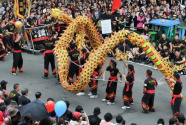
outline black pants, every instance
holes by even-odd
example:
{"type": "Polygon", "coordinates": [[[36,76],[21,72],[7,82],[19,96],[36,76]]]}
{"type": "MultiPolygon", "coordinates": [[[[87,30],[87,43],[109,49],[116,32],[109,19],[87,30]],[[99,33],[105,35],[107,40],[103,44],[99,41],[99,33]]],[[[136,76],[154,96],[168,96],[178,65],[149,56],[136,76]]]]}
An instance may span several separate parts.
{"type": "Polygon", "coordinates": [[[75,64],[71,62],[69,66],[69,73],[68,74],[69,84],[72,84],[73,82],[73,78],[74,74],[76,74],[76,78],[79,74],[79,67],[77,65],[79,65],[79,64],[77,61],[76,64],[77,64],[76,66],[75,64]]]}
{"type": "Polygon", "coordinates": [[[93,94],[91,95],[97,95],[98,81],[98,79],[97,81],[95,77],[97,76],[92,75],[91,78],[92,78],[90,83],[89,84],[91,93],[93,94]]]}
{"type": "Polygon", "coordinates": [[[22,65],[23,67],[23,61],[21,52],[18,53],[14,52],[13,55],[13,62],[12,73],[16,73],[17,67],[19,68],[19,72],[22,72],[23,70],[22,65]]]}
{"type": "Polygon", "coordinates": [[[6,51],[4,50],[0,50],[0,60],[4,59],[6,55],[6,51]]]}
{"type": "Polygon", "coordinates": [[[132,104],[133,102],[133,96],[132,92],[133,84],[131,84],[129,85],[129,89],[127,92],[127,85],[126,83],[123,89],[123,100],[124,106],[129,106],[131,102],[132,104]]]}
{"type": "Polygon", "coordinates": [[[177,114],[181,113],[180,112],[181,98],[182,97],[179,97],[175,99],[174,106],[172,103],[171,106],[172,112],[174,116],[177,114]]]}
{"type": "MultiPolygon", "coordinates": [[[[116,93],[117,87],[117,80],[115,81],[108,81],[106,91],[106,95],[105,99],[108,100],[113,103],[114,102],[115,102],[116,93]],[[112,83],[111,84],[111,82],[112,82],[112,83]]],[[[111,80],[110,77],[109,80],[111,80]]]]}
{"type": "Polygon", "coordinates": [[[55,63],[54,54],[52,53],[46,53],[44,59],[44,76],[47,77],[49,73],[48,69],[49,67],[49,62],[51,64],[52,72],[53,75],[57,74],[56,73],[55,63]]]}
{"type": "Polygon", "coordinates": [[[154,102],[154,100],[155,94],[153,94],[145,93],[142,98],[142,107],[144,111],[155,111],[154,102]]]}

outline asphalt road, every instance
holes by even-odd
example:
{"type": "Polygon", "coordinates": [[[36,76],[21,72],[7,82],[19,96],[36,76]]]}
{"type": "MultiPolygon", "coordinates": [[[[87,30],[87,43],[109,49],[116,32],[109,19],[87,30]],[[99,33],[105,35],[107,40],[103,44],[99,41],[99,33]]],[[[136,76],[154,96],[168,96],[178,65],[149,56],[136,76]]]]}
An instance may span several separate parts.
{"type": "MultiPolygon", "coordinates": [[[[57,85],[54,83],[58,80],[52,76],[50,71],[49,79],[47,80],[41,78],[43,74],[44,60],[42,54],[34,55],[26,53],[22,53],[23,57],[23,63],[24,73],[17,73],[17,76],[11,75],[11,69],[13,61],[12,54],[8,55],[4,61],[0,61],[0,80],[8,80],[8,86],[7,88],[10,92],[13,88],[13,84],[18,82],[21,86],[21,89],[25,88],[29,88],[29,93],[28,97],[32,100],[36,97],[34,97],[35,92],[40,91],[42,94],[42,101],[45,103],[48,97],[53,97],[56,101],[63,100],[67,100],[71,103],[70,108],[71,111],[74,111],[77,105],[81,105],[87,113],[88,115],[92,114],[93,110],[97,106],[101,108],[101,112],[100,117],[103,118],[104,114],[108,112],[111,112],[115,118],[116,115],[121,114],[126,121],[126,124],[129,125],[132,123],[136,123],[140,125],[156,125],[159,118],[164,118],[166,125],[168,125],[168,121],[172,116],[172,112],[170,106],[171,95],[169,91],[169,88],[166,82],[162,79],[163,75],[157,70],[155,70],[150,67],[143,66],[138,64],[134,64],[135,68],[135,74],[136,80],[133,87],[134,103],[129,110],[124,110],[120,108],[123,106],[122,97],[122,93],[124,85],[124,80],[122,83],[118,83],[116,99],[116,104],[109,106],[105,103],[101,102],[101,99],[105,97],[106,82],[100,81],[99,80],[98,96],[100,96],[96,99],[90,99],[88,95],[89,91],[89,87],[85,90],[86,94],[85,96],[78,96],[63,89],[62,85],[57,85]],[[154,113],[144,114],[140,112],[142,111],[141,104],[141,99],[143,95],[142,92],[142,86],[145,79],[145,72],[148,68],[153,70],[153,76],[158,80],[159,85],[156,89],[155,104],[156,112],[154,113]]],[[[123,74],[128,72],[124,70],[124,66],[122,61],[116,61],[119,62],[117,66],[123,74]]],[[[186,76],[182,76],[181,78],[183,82],[183,95],[186,97],[186,86],[184,83],[186,83],[186,76]]],[[[183,100],[181,107],[181,112],[186,115],[186,99],[183,100]]],[[[108,61],[105,63],[104,70],[108,65],[108,61]]],[[[108,79],[109,75],[108,73],[105,78],[108,79]]],[[[113,119],[114,124],[116,119],[113,119]]],[[[106,58],[108,60],[111,58],[106,58]]]]}

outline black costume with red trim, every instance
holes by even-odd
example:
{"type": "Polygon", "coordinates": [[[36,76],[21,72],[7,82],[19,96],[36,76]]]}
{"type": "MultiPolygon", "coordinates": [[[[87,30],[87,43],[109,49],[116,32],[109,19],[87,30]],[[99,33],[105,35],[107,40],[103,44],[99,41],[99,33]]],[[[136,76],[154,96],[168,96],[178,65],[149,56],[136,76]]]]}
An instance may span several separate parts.
{"type": "Polygon", "coordinates": [[[23,70],[23,66],[22,68],[23,64],[23,61],[21,51],[22,53],[21,48],[22,44],[21,39],[20,41],[16,43],[14,40],[13,49],[14,47],[13,56],[13,62],[12,73],[16,73],[17,67],[19,68],[19,72],[22,72],[23,70]]]}
{"type": "Polygon", "coordinates": [[[44,76],[47,77],[48,77],[49,71],[48,70],[49,66],[49,62],[51,64],[52,72],[53,75],[56,75],[55,60],[54,53],[53,55],[54,50],[53,52],[55,41],[57,39],[52,38],[48,38],[48,40],[45,40],[43,44],[44,44],[46,50],[45,50],[43,54],[44,60],[44,76]]]}
{"type": "Polygon", "coordinates": [[[131,102],[132,104],[133,102],[133,94],[132,93],[133,83],[135,80],[134,71],[131,71],[130,73],[129,71],[126,77],[127,82],[125,82],[125,85],[123,89],[123,98],[124,106],[129,106],[131,102]]]}
{"type": "Polygon", "coordinates": [[[182,84],[181,80],[179,78],[179,81],[176,81],[176,85],[175,83],[172,96],[172,99],[170,103],[171,103],[171,108],[174,116],[177,116],[175,115],[180,114],[180,110],[181,100],[182,84]]]}
{"type": "Polygon", "coordinates": [[[11,36],[7,38],[7,41],[8,45],[7,43],[8,50],[12,50],[10,49],[14,46],[13,43],[14,45],[15,36],[14,32],[15,28],[15,25],[13,24],[9,24],[5,26],[7,27],[6,28],[8,31],[9,32],[13,33],[9,35],[11,36]]]}
{"type": "Polygon", "coordinates": [[[156,79],[150,76],[145,80],[144,85],[144,89],[145,87],[146,91],[144,91],[144,94],[142,98],[142,105],[143,111],[147,112],[150,111],[154,112],[155,110],[154,104],[155,90],[155,85],[157,88],[158,83],[157,83],[156,79]]]}
{"type": "Polygon", "coordinates": [[[6,55],[6,52],[3,48],[4,44],[1,44],[0,42],[0,60],[4,59],[6,55]]]}
{"type": "Polygon", "coordinates": [[[69,84],[72,84],[73,82],[73,77],[76,72],[76,78],[79,74],[79,68],[78,64],[79,66],[79,62],[78,58],[80,54],[78,50],[77,49],[73,49],[69,51],[69,55],[71,59],[71,61],[72,61],[74,62],[70,62],[69,69],[68,78],[69,80],[69,84]]]}
{"type": "Polygon", "coordinates": [[[98,81],[97,79],[96,81],[96,77],[100,76],[101,74],[100,73],[101,65],[98,65],[97,67],[91,76],[91,82],[89,84],[91,93],[93,94],[91,95],[97,95],[98,81]]]}
{"type": "Polygon", "coordinates": [[[115,102],[116,93],[117,85],[117,79],[118,81],[117,75],[119,72],[118,68],[114,67],[115,68],[111,68],[109,65],[106,69],[106,71],[109,71],[110,72],[110,76],[108,80],[109,80],[107,84],[106,93],[106,97],[104,98],[112,103],[115,102]]]}

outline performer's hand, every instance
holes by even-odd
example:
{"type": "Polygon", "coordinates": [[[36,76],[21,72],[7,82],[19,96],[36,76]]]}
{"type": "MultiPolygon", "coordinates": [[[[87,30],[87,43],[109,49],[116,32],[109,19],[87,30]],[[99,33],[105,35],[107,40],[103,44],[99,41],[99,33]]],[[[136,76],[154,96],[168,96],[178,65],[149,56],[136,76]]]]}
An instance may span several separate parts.
{"type": "Polygon", "coordinates": [[[105,78],[103,78],[103,81],[105,81],[105,78]]]}
{"type": "Polygon", "coordinates": [[[123,75],[123,78],[125,78],[125,75],[123,75]]]}
{"type": "Polygon", "coordinates": [[[164,78],[168,80],[169,78],[165,76],[164,78]]]}
{"type": "Polygon", "coordinates": [[[122,80],[118,81],[121,83],[122,83],[122,80]]]}

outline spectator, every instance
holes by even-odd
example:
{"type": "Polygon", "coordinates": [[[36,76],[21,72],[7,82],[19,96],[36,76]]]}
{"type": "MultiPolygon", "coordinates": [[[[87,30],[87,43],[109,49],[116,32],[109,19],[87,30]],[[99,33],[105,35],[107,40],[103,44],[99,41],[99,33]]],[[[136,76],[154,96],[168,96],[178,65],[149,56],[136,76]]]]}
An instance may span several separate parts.
{"type": "Polygon", "coordinates": [[[121,115],[118,115],[116,118],[116,124],[114,125],[125,125],[125,121],[121,115]]]}
{"type": "Polygon", "coordinates": [[[111,122],[112,118],[113,118],[111,113],[106,113],[104,116],[104,120],[101,121],[100,125],[112,125],[114,123],[111,122]]]}
{"type": "Polygon", "coordinates": [[[85,112],[82,114],[84,115],[83,117],[81,113],[77,112],[74,112],[73,114],[73,118],[70,122],[69,125],[79,125],[77,124],[82,125],[89,125],[89,121],[87,116],[85,112]]]}
{"type": "Polygon", "coordinates": [[[2,125],[4,122],[4,118],[3,113],[4,112],[0,111],[0,125],[2,125]]]}
{"type": "Polygon", "coordinates": [[[30,17],[27,19],[27,26],[29,27],[33,27],[37,26],[37,18],[33,17],[35,16],[34,13],[31,13],[30,17]]]}
{"type": "Polygon", "coordinates": [[[42,96],[41,92],[36,92],[35,95],[36,99],[31,102],[42,104],[44,105],[44,103],[40,100],[41,98],[41,94],[42,96]]]}
{"type": "Polygon", "coordinates": [[[44,118],[46,119],[42,119],[39,124],[40,125],[52,125],[52,122],[50,118],[44,118]]]}
{"type": "Polygon", "coordinates": [[[67,105],[67,109],[64,115],[65,116],[69,118],[71,120],[73,116],[71,111],[69,111],[69,107],[70,105],[69,101],[65,101],[66,105],[67,105]]]}
{"type": "Polygon", "coordinates": [[[179,125],[184,125],[186,119],[185,118],[184,114],[180,114],[176,115],[177,117],[177,121],[179,125]]]}
{"type": "Polygon", "coordinates": [[[82,113],[83,111],[83,110],[82,106],[78,105],[75,109],[76,112],[82,113]]]}
{"type": "Polygon", "coordinates": [[[0,103],[4,103],[4,100],[2,99],[3,97],[3,93],[4,92],[0,91],[0,103]]]}
{"type": "Polygon", "coordinates": [[[22,106],[27,104],[31,102],[30,99],[29,99],[25,96],[28,96],[28,89],[26,88],[22,90],[21,89],[22,96],[19,96],[18,101],[18,105],[22,106]]]}
{"type": "Polygon", "coordinates": [[[173,118],[169,119],[169,125],[175,125],[177,123],[177,119],[175,117],[171,117],[173,118]]]}
{"type": "Polygon", "coordinates": [[[21,95],[18,93],[20,90],[20,86],[17,82],[16,84],[14,84],[13,88],[14,90],[10,92],[9,96],[10,100],[12,100],[16,102],[18,105],[18,97],[21,95]]]}
{"type": "Polygon", "coordinates": [[[90,120],[95,121],[96,120],[96,122],[97,123],[93,125],[99,125],[101,121],[101,120],[98,116],[101,112],[99,107],[98,107],[94,108],[94,110],[93,115],[89,115],[88,117],[89,121],[92,121],[90,120]],[[93,120],[91,119],[95,119],[95,120],[93,120]]]}
{"type": "Polygon", "coordinates": [[[9,96],[9,94],[7,90],[6,91],[6,86],[8,82],[4,80],[2,80],[0,84],[1,86],[1,91],[3,91],[3,95],[5,98],[9,96]]]}
{"type": "Polygon", "coordinates": [[[17,125],[19,122],[21,118],[21,116],[19,110],[15,108],[10,108],[8,111],[8,116],[12,119],[10,120],[11,124],[12,125],[17,125]]]}
{"type": "Polygon", "coordinates": [[[165,124],[164,119],[160,118],[159,120],[158,118],[157,125],[161,125],[159,124],[164,125],[165,124]]]}
{"type": "Polygon", "coordinates": [[[1,14],[5,11],[5,7],[3,7],[1,1],[0,4],[0,10],[1,14]]]}
{"type": "Polygon", "coordinates": [[[143,27],[145,20],[144,13],[142,12],[140,12],[139,16],[137,18],[137,23],[138,21],[137,26],[138,30],[141,34],[143,31],[143,27]]]}

